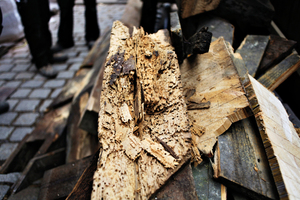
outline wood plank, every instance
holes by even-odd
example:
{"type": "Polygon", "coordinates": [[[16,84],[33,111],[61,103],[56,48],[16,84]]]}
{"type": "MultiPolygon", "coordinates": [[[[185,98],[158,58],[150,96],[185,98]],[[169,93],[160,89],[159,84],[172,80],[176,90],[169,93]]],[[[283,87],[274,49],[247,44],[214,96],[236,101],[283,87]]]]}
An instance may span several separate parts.
{"type": "Polygon", "coordinates": [[[191,0],[193,1],[187,0],[179,0],[175,2],[177,2],[178,10],[180,11],[180,15],[183,19],[186,18],[202,13],[216,9],[219,4],[221,0],[214,0],[210,1],[202,0],[191,0]]]}
{"type": "Polygon", "coordinates": [[[242,193],[253,199],[279,199],[278,194],[271,172],[264,150],[264,149],[254,117],[250,117],[235,123],[223,134],[218,137],[217,153],[214,155],[219,157],[214,160],[217,160],[215,172],[216,172],[215,177],[217,177],[219,181],[234,191],[242,193]]]}
{"type": "Polygon", "coordinates": [[[276,65],[289,55],[291,54],[293,49],[296,45],[296,42],[279,36],[274,35],[270,35],[270,40],[268,45],[264,56],[259,66],[256,78],[257,78],[263,74],[269,69],[276,65]]]}
{"type": "Polygon", "coordinates": [[[57,150],[32,158],[22,173],[20,177],[17,182],[13,185],[11,189],[12,191],[12,195],[16,193],[30,185],[35,181],[43,177],[43,175],[45,171],[63,164],[65,161],[65,148],[62,148],[57,150]]]}
{"type": "Polygon", "coordinates": [[[223,185],[215,180],[213,177],[213,169],[209,158],[205,158],[204,160],[203,158],[203,162],[196,166],[192,166],[192,170],[196,189],[198,198],[199,200],[201,199],[218,200],[222,200],[226,199],[226,193],[227,188],[223,185]],[[221,191],[225,189],[225,192],[221,191]]]}
{"type": "MultiPolygon", "coordinates": [[[[181,66],[182,81],[187,104],[190,102],[210,102],[210,106],[208,109],[194,110],[188,110],[188,113],[191,124],[192,139],[197,148],[192,148],[195,155],[200,155],[197,149],[198,148],[204,155],[213,155],[212,149],[216,142],[218,136],[225,132],[230,127],[232,123],[248,117],[252,114],[244,90],[240,81],[240,77],[231,58],[233,53],[230,45],[227,46],[223,38],[219,38],[218,40],[211,43],[210,49],[209,53],[199,55],[193,60],[186,59],[181,66]]],[[[196,156],[198,160],[202,159],[196,156]]]]}
{"type": "Polygon", "coordinates": [[[89,165],[93,157],[92,155],[91,157],[87,157],[83,159],[54,168],[47,171],[44,174],[40,189],[38,200],[50,200],[66,198],[69,195],[84,171],[89,165]]]}
{"type": "Polygon", "coordinates": [[[272,91],[274,90],[282,83],[293,73],[300,67],[300,58],[298,54],[297,53],[293,53],[282,61],[277,65],[274,67],[270,69],[263,75],[258,79],[259,82],[270,90],[272,91]]]}
{"type": "Polygon", "coordinates": [[[157,193],[156,193],[149,198],[152,200],[183,200],[193,200],[197,199],[197,193],[196,193],[194,180],[190,163],[187,163],[172,176],[164,186],[159,189],[157,193]]]}
{"type": "Polygon", "coordinates": [[[300,164],[300,141],[296,131],[293,126],[293,124],[289,121],[288,116],[281,102],[276,98],[274,94],[264,87],[257,81],[250,76],[248,77],[252,84],[245,85],[245,87],[249,97],[249,101],[254,112],[256,120],[265,149],[271,170],[276,184],[280,199],[300,199],[300,194],[298,189],[300,177],[299,162],[300,164]]]}
{"type": "Polygon", "coordinates": [[[181,87],[179,67],[176,57],[166,32],[162,31],[152,35],[146,35],[142,29],[132,31],[134,36],[130,37],[128,28],[117,21],[113,25],[109,57],[104,74],[103,90],[101,96],[99,119],[99,129],[98,137],[103,148],[102,157],[98,164],[98,167],[94,175],[94,185],[91,199],[108,198],[147,199],[154,193],[189,159],[190,135],[187,115],[181,87]],[[178,159],[173,156],[170,149],[175,153],[178,159]]]}
{"type": "Polygon", "coordinates": [[[247,35],[246,37],[239,47],[239,48],[235,51],[241,55],[244,61],[250,75],[254,77],[264,54],[269,41],[269,36],[255,35],[247,35]]]}
{"type": "Polygon", "coordinates": [[[141,12],[143,4],[143,1],[139,0],[128,0],[126,5],[125,10],[120,21],[125,25],[131,30],[132,33],[133,27],[138,27],[140,26],[141,16],[142,13],[141,12]]]}

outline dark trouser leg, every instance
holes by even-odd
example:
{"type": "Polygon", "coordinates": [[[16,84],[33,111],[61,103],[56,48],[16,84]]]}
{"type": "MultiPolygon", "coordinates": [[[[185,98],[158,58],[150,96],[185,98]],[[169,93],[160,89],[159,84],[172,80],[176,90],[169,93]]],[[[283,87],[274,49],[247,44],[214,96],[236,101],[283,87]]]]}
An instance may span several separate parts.
{"type": "Polygon", "coordinates": [[[97,15],[96,0],[84,0],[85,8],[85,38],[87,42],[97,40],[100,34],[100,30],[99,28],[97,15]]]}
{"type": "Polygon", "coordinates": [[[48,0],[27,0],[26,4],[22,2],[17,4],[18,8],[24,28],[25,37],[28,43],[31,54],[34,62],[37,68],[40,68],[48,64],[50,59],[52,55],[50,51],[50,48],[52,44],[51,32],[49,30],[48,24],[50,17],[49,4],[48,0]]]}
{"type": "Polygon", "coordinates": [[[66,48],[74,46],[73,33],[73,14],[74,0],[57,0],[58,4],[60,8],[60,20],[58,33],[57,38],[58,36],[58,42],[56,42],[62,46],[62,47],[66,48]]]}

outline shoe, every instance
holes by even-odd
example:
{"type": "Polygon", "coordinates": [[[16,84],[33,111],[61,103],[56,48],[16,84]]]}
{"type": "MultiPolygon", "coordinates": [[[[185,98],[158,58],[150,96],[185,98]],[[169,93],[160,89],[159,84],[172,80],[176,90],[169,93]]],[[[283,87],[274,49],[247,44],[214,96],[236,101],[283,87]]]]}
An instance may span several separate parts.
{"type": "Polygon", "coordinates": [[[59,55],[52,55],[54,56],[50,59],[50,63],[60,63],[64,62],[68,60],[68,56],[61,54],[57,54],[59,55]]]}
{"type": "Polygon", "coordinates": [[[91,50],[93,47],[95,43],[95,41],[91,40],[93,41],[88,41],[87,44],[88,50],[91,50]]]}
{"type": "Polygon", "coordinates": [[[48,78],[55,78],[57,76],[58,72],[54,70],[52,66],[49,64],[47,65],[42,67],[38,69],[38,72],[42,75],[48,78]]]}
{"type": "Polygon", "coordinates": [[[51,48],[51,52],[54,53],[52,54],[57,53],[63,50],[73,47],[75,45],[70,45],[65,47],[61,45],[58,43],[57,43],[52,47],[51,48]]]}
{"type": "Polygon", "coordinates": [[[3,101],[1,101],[0,104],[0,114],[7,112],[9,109],[9,104],[7,102],[3,101]]]}

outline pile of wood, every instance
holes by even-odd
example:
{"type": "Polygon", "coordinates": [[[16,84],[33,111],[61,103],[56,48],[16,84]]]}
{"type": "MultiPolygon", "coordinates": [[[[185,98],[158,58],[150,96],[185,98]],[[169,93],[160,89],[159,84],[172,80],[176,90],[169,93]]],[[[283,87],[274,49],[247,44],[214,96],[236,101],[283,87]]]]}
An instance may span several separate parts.
{"type": "MultiPolygon", "coordinates": [[[[232,46],[234,41],[234,27],[227,21],[212,14],[200,18],[197,13],[217,9],[222,10],[222,6],[233,2],[229,0],[212,1],[206,5],[197,3],[193,10],[186,1],[179,1],[181,13],[171,13],[171,31],[161,30],[153,34],[146,33],[137,23],[141,5],[139,1],[129,0],[123,20],[114,22],[111,30],[106,30],[99,39],[73,80],[66,86],[31,134],[26,136],[13,154],[1,167],[1,173],[22,172],[22,175],[10,191],[12,195],[22,191],[37,180],[41,179],[39,199],[209,199],[300,199],[300,139],[281,101],[271,92],[300,67],[299,55],[294,51],[295,43],[279,36],[247,35],[235,52],[232,46]],[[199,40],[204,50],[209,43],[209,48],[198,54],[191,47],[194,35],[207,34],[207,29],[202,27],[206,27],[213,33],[212,42],[207,40],[207,35],[199,40]],[[185,30],[184,21],[199,31],[189,35],[185,30]],[[193,21],[188,14],[195,15],[193,21]]],[[[261,12],[268,10],[272,13],[266,3],[264,8],[254,15],[261,18],[261,12]]],[[[270,18],[261,19],[261,24],[265,24],[270,18]]]]}

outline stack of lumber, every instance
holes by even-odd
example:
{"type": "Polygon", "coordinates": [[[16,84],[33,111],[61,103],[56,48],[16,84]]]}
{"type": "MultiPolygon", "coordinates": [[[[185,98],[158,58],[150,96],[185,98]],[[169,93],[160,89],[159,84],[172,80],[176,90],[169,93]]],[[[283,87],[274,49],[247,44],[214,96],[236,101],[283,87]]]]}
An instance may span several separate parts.
{"type": "MultiPolygon", "coordinates": [[[[33,132],[25,137],[19,146],[1,168],[0,173],[22,172],[22,177],[12,186],[11,195],[17,193],[40,180],[40,190],[38,199],[48,200],[57,199],[179,199],[221,199],[247,200],[254,199],[300,199],[300,139],[282,103],[272,92],[300,67],[299,55],[294,52],[295,42],[275,35],[247,35],[234,51],[235,35],[235,27],[220,15],[216,15],[215,11],[225,11],[228,5],[235,5],[232,0],[195,1],[192,8],[191,2],[183,0],[177,2],[180,8],[179,12],[171,13],[171,30],[160,30],[156,33],[148,34],[139,25],[141,2],[136,0],[129,0],[123,19],[114,23],[112,28],[104,32],[86,58],[76,76],[62,91],[49,107],[49,111],[38,124],[33,132]],[[191,37],[200,31],[207,33],[206,26],[212,34],[212,42],[205,37],[203,43],[210,48],[192,56],[186,52],[191,37]],[[212,10],[216,10],[205,15],[202,14],[212,10]],[[190,25],[194,30],[186,30],[190,25]]],[[[260,26],[270,21],[270,17],[261,13],[273,13],[267,1],[257,13],[231,13],[230,17],[244,15],[258,17],[260,26]]],[[[256,8],[262,0],[239,2],[242,7],[251,4],[251,9],[256,8]]],[[[241,23],[249,23],[246,18],[241,23]]]]}

